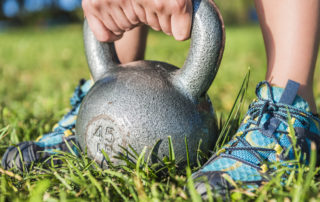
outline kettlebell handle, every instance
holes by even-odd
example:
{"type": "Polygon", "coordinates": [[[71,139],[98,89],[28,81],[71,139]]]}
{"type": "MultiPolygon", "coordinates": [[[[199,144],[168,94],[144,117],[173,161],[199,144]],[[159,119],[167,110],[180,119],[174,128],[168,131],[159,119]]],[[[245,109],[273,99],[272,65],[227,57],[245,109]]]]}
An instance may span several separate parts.
{"type": "Polygon", "coordinates": [[[116,53],[114,43],[107,43],[98,41],[95,37],[88,24],[87,20],[85,18],[83,27],[84,41],[85,52],[89,68],[94,81],[97,81],[114,68],[116,68],[120,63],[116,53]]]}
{"type": "MultiPolygon", "coordinates": [[[[171,79],[174,86],[179,89],[187,96],[191,99],[195,101],[208,90],[217,73],[223,53],[225,41],[225,36],[223,20],[219,11],[215,4],[210,0],[193,0],[193,21],[191,37],[191,44],[189,53],[185,62],[182,68],[176,71],[171,75],[171,79]]],[[[86,55],[89,67],[94,80],[97,81],[110,72],[120,64],[114,47],[114,43],[105,43],[97,41],[88,24],[86,19],[84,22],[84,42],[86,55]]]]}

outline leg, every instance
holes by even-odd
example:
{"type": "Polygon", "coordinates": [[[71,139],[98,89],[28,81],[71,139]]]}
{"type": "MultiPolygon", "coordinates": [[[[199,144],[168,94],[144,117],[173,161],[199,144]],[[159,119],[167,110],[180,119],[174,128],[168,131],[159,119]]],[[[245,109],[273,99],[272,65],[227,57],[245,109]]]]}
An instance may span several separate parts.
{"type": "Polygon", "coordinates": [[[138,60],[140,60],[144,59],[148,29],[146,26],[141,26],[125,33],[121,39],[115,42],[116,50],[118,54],[119,59],[122,63],[126,63],[138,60]]]}
{"type": "Polygon", "coordinates": [[[320,0],[314,0],[302,1],[300,0],[255,0],[257,10],[265,42],[267,57],[267,71],[266,80],[275,85],[280,87],[284,87],[288,79],[294,80],[300,83],[301,87],[298,93],[308,102],[313,113],[316,113],[316,108],[313,93],[313,78],[317,54],[319,46],[320,24],[320,0]]]}
{"type": "MultiPolygon", "coordinates": [[[[320,144],[320,119],[310,112],[317,112],[312,92],[313,78],[317,53],[319,45],[320,23],[320,0],[310,0],[306,1],[298,0],[255,0],[265,41],[268,63],[266,81],[259,83],[257,87],[257,98],[252,104],[238,130],[230,142],[223,147],[197,172],[193,176],[197,190],[203,197],[207,197],[205,182],[207,180],[212,189],[227,197],[230,190],[236,188],[225,179],[226,175],[234,181],[240,182],[242,188],[258,187],[269,179],[263,176],[274,171],[267,165],[297,159],[292,148],[292,138],[289,132],[287,109],[289,110],[293,127],[298,140],[295,146],[300,147],[303,156],[309,157],[311,152],[311,146],[305,142],[315,142],[315,146],[320,144]],[[301,84],[300,86],[291,81],[286,85],[289,80],[293,80],[301,84]]],[[[319,152],[319,146],[317,146],[317,152],[319,152]]]]}

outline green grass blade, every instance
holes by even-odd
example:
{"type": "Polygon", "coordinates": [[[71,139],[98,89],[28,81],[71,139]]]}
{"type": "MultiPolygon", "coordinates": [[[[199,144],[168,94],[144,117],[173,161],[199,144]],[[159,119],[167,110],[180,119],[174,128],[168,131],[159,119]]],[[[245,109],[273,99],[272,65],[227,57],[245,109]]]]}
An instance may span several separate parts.
{"type": "Polygon", "coordinates": [[[140,177],[140,169],[143,163],[145,156],[145,152],[146,154],[147,147],[145,146],[142,151],[141,154],[140,154],[138,159],[136,163],[136,170],[138,178],[140,177]]]}
{"type": "Polygon", "coordinates": [[[169,151],[169,158],[171,162],[175,162],[176,158],[175,157],[174,148],[172,140],[172,137],[170,136],[168,136],[169,151]]]}
{"type": "Polygon", "coordinates": [[[231,125],[230,124],[232,120],[236,120],[240,115],[240,110],[244,102],[244,98],[246,94],[248,87],[250,75],[250,67],[242,83],[238,94],[230,112],[226,121],[223,127],[222,128],[218,138],[216,142],[215,149],[216,151],[220,149],[220,148],[226,141],[227,135],[231,125]]]}
{"type": "Polygon", "coordinates": [[[185,135],[185,143],[186,151],[187,163],[187,167],[191,168],[189,167],[191,167],[190,164],[189,149],[187,139],[185,135]]]}
{"type": "MultiPolygon", "coordinates": [[[[63,139],[69,151],[72,155],[77,156],[71,147],[68,142],[64,137],[63,139]]],[[[72,140],[72,144],[75,145],[77,145],[73,142],[72,140]]]]}
{"type": "Polygon", "coordinates": [[[190,168],[186,168],[187,180],[187,188],[190,195],[192,201],[199,202],[197,201],[202,201],[200,196],[197,192],[194,186],[194,184],[191,173],[191,169],[190,168]]]}
{"type": "Polygon", "coordinates": [[[53,171],[53,175],[65,186],[68,190],[72,190],[72,188],[67,182],[67,181],[58,174],[57,171],[53,171]]]}
{"type": "Polygon", "coordinates": [[[42,180],[38,182],[37,181],[36,187],[31,190],[29,202],[42,202],[43,200],[43,195],[47,189],[48,189],[50,185],[50,180],[48,179],[44,179],[46,180],[42,180]]]}
{"type": "Polygon", "coordinates": [[[311,145],[311,151],[309,167],[309,171],[308,171],[304,181],[303,184],[302,196],[300,200],[305,201],[310,197],[308,197],[308,193],[311,189],[310,187],[312,183],[312,181],[317,173],[316,171],[316,167],[317,153],[316,146],[314,142],[312,142],[311,145]]]}
{"type": "Polygon", "coordinates": [[[122,199],[124,201],[129,201],[129,199],[122,193],[121,188],[118,187],[111,179],[107,179],[107,182],[109,182],[119,195],[122,199]]]}
{"type": "Polygon", "coordinates": [[[200,169],[201,165],[200,158],[201,148],[202,140],[201,138],[198,144],[196,157],[197,159],[197,165],[200,169]]]}
{"type": "Polygon", "coordinates": [[[114,168],[114,166],[111,160],[110,159],[108,154],[102,149],[101,151],[106,161],[109,168],[114,168]]]}
{"type": "Polygon", "coordinates": [[[86,174],[87,175],[89,179],[92,183],[97,189],[102,196],[103,194],[103,190],[101,185],[91,174],[89,170],[86,174]]]}
{"type": "Polygon", "coordinates": [[[7,135],[10,127],[10,125],[9,125],[4,128],[0,129],[0,141],[7,135]]]}

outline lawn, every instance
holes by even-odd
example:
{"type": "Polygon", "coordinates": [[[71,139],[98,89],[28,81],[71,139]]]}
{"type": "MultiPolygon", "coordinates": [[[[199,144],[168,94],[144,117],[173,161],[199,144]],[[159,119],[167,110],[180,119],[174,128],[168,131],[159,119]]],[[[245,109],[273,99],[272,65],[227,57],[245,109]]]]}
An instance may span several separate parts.
{"type": "MultiPolygon", "coordinates": [[[[47,28],[18,28],[10,30],[0,31],[0,157],[8,146],[23,141],[33,140],[39,135],[50,131],[55,122],[59,120],[69,109],[69,99],[80,78],[90,78],[84,54],[80,24],[47,28]]],[[[183,190],[187,177],[185,171],[178,172],[174,168],[174,159],[169,159],[166,165],[168,172],[157,172],[143,163],[139,166],[131,164],[121,168],[115,167],[105,171],[101,170],[91,161],[84,156],[78,160],[71,155],[64,157],[65,164],[60,168],[51,168],[43,169],[43,165],[36,165],[33,171],[21,173],[13,172],[17,174],[11,177],[12,173],[6,173],[0,168],[0,201],[23,200],[35,201],[39,200],[54,201],[67,199],[76,201],[83,200],[147,200],[159,201],[164,200],[197,200],[197,196],[191,191],[190,195],[183,190]]],[[[227,38],[225,51],[222,63],[217,76],[208,92],[219,117],[227,117],[232,107],[244,78],[250,66],[251,74],[247,94],[243,102],[245,109],[254,97],[255,84],[264,79],[266,61],[262,37],[258,25],[239,27],[227,27],[227,38]]],[[[241,190],[233,195],[233,199],[256,199],[262,201],[267,198],[281,200],[304,200],[309,199],[320,200],[320,195],[316,194],[320,187],[318,181],[312,178],[318,169],[300,166],[298,172],[291,170],[280,170],[272,182],[254,193],[245,193],[241,190]],[[290,172],[291,179],[283,188],[278,182],[281,172],[290,172]]],[[[156,32],[150,32],[146,55],[147,59],[166,61],[181,67],[188,52],[189,42],[176,42],[171,38],[156,32]]],[[[315,79],[315,93],[317,105],[320,106],[320,80],[318,67],[315,79]]],[[[192,191],[192,185],[189,180],[188,186],[192,191]]]]}

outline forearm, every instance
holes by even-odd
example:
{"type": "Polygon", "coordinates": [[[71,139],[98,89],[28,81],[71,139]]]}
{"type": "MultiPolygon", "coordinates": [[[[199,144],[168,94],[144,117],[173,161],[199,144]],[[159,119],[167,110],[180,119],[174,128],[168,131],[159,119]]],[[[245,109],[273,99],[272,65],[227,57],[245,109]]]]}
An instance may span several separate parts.
{"type": "Polygon", "coordinates": [[[132,30],[124,33],[123,37],[119,40],[115,42],[115,46],[116,48],[117,54],[121,63],[126,63],[138,60],[140,60],[144,59],[145,50],[147,38],[148,30],[147,26],[143,25],[135,28],[132,30]]]}

